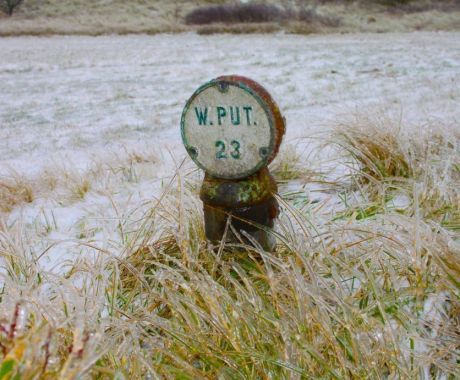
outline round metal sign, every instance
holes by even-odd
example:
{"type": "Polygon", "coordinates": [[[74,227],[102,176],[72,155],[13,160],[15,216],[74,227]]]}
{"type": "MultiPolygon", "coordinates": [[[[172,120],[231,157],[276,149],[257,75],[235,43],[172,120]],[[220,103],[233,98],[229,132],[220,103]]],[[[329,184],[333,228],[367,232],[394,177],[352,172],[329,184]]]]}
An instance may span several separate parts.
{"type": "Polygon", "coordinates": [[[182,139],[188,153],[195,163],[213,177],[228,179],[235,179],[247,177],[267,165],[276,155],[285,130],[285,124],[278,107],[269,94],[263,87],[250,79],[239,76],[224,76],[215,79],[200,87],[188,101],[182,114],[181,123],[182,139]]]}

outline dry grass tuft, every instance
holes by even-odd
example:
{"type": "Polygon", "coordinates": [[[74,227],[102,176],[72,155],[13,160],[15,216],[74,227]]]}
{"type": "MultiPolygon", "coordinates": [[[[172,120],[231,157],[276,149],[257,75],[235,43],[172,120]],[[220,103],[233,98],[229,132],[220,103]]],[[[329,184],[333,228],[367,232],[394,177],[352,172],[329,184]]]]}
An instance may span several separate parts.
{"type": "Polygon", "coordinates": [[[352,181],[363,193],[381,205],[397,197],[404,196],[411,205],[410,212],[430,220],[435,220],[452,229],[458,229],[460,222],[460,173],[458,169],[460,162],[460,136],[453,127],[433,124],[418,126],[405,126],[388,118],[370,119],[359,115],[355,120],[338,126],[331,140],[351,159],[348,164],[352,181]]]}
{"type": "Polygon", "coordinates": [[[306,181],[317,175],[309,164],[309,157],[306,153],[305,147],[300,151],[296,145],[285,145],[280,153],[270,167],[270,171],[277,181],[278,182],[288,182],[294,180],[298,180],[302,179],[306,181]]]}
{"type": "Polygon", "coordinates": [[[401,125],[395,124],[390,120],[383,118],[370,119],[364,116],[358,116],[353,120],[340,124],[336,127],[333,138],[337,145],[348,153],[358,165],[356,173],[360,176],[360,180],[365,182],[380,181],[387,179],[394,179],[394,180],[413,177],[413,167],[411,164],[411,157],[415,154],[411,152],[414,147],[407,143],[404,129],[401,125]]]}
{"type": "Polygon", "coordinates": [[[16,172],[11,171],[9,175],[0,179],[0,211],[5,212],[10,212],[15,206],[33,202],[34,196],[33,184],[16,172]]]}

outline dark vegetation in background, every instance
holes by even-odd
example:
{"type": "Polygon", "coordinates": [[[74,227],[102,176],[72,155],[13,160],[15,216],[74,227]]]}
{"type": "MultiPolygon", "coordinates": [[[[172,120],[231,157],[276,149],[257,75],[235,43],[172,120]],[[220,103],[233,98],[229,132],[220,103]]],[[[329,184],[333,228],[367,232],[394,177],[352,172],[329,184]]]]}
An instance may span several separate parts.
{"type": "Polygon", "coordinates": [[[333,17],[320,15],[312,9],[304,9],[299,10],[287,9],[283,9],[273,5],[258,3],[221,5],[200,7],[192,11],[185,16],[185,23],[188,25],[208,25],[214,23],[223,23],[227,24],[244,23],[257,23],[286,22],[290,21],[310,23],[316,22],[326,26],[336,27],[340,25],[340,19],[333,17]]]}
{"type": "MultiPolygon", "coordinates": [[[[336,27],[340,25],[340,19],[337,17],[327,16],[319,14],[312,8],[312,4],[340,3],[352,3],[356,0],[328,0],[306,1],[297,2],[299,10],[262,3],[232,4],[226,4],[206,6],[199,7],[185,15],[185,23],[188,25],[207,25],[215,23],[231,24],[244,23],[296,22],[313,23],[331,27],[336,27]]],[[[418,12],[433,9],[447,10],[457,8],[460,4],[460,0],[361,0],[359,3],[364,6],[372,4],[381,6],[391,12],[418,12]]]]}
{"type": "Polygon", "coordinates": [[[7,15],[11,16],[15,10],[23,1],[24,0],[0,0],[0,10],[7,14],[7,15]]]}

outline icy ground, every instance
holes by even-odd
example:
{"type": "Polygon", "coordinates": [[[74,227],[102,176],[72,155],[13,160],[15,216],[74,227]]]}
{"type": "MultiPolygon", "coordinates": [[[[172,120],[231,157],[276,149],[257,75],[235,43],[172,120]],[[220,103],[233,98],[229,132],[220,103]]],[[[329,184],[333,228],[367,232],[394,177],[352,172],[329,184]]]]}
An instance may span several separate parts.
{"type": "Polygon", "coordinates": [[[0,38],[0,172],[4,178],[12,175],[30,181],[35,201],[15,208],[3,217],[9,226],[21,222],[37,255],[52,243],[60,242],[39,258],[47,268],[55,265],[63,252],[79,251],[78,242],[84,241],[106,246],[118,241],[118,221],[134,208],[148,208],[148,201],[159,195],[175,169],[186,155],[180,142],[179,119],[186,100],[198,86],[221,74],[238,74],[251,77],[264,85],[278,102],[287,120],[287,134],[284,144],[328,127],[345,115],[355,112],[383,112],[401,116],[405,122],[416,123],[429,119],[458,124],[460,113],[460,33],[415,33],[411,34],[338,35],[320,36],[264,35],[235,36],[231,35],[199,36],[193,34],[146,36],[15,38],[0,38]]]}

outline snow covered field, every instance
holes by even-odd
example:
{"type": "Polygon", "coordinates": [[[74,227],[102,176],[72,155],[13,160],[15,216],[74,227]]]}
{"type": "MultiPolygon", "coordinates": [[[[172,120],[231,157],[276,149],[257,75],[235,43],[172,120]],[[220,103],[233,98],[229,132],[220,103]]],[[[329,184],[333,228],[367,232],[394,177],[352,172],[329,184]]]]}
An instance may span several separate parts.
{"type": "Polygon", "coordinates": [[[180,140],[179,119],[186,100],[199,85],[219,75],[233,73],[248,76],[265,85],[279,103],[287,121],[287,135],[283,146],[319,130],[323,131],[338,120],[355,112],[392,114],[408,123],[423,123],[427,118],[449,124],[458,123],[460,115],[460,33],[416,33],[412,34],[305,36],[276,35],[218,36],[176,35],[105,37],[0,38],[0,168],[3,178],[26,184],[32,202],[15,205],[5,217],[10,225],[21,220],[28,228],[33,226],[36,243],[44,247],[50,242],[84,238],[104,243],[112,239],[118,211],[124,212],[157,195],[185,156],[180,140]]]}

